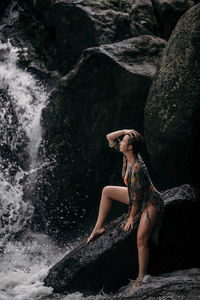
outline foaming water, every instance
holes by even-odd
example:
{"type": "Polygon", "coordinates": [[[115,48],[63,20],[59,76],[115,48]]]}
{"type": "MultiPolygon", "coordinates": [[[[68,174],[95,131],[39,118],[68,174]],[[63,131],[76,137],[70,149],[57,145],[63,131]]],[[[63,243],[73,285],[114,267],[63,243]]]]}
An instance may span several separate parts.
{"type": "MultiPolygon", "coordinates": [[[[83,298],[81,293],[78,292],[70,295],[58,295],[54,294],[51,287],[45,287],[43,282],[51,266],[74,247],[68,246],[60,249],[47,235],[30,232],[29,226],[34,212],[34,208],[29,198],[24,192],[24,188],[34,191],[34,184],[38,170],[44,167],[48,162],[39,162],[37,156],[38,149],[41,142],[41,128],[40,121],[41,113],[47,102],[48,98],[48,94],[44,86],[31,73],[19,66],[19,56],[26,56],[26,49],[20,49],[12,45],[12,42],[8,40],[7,42],[0,42],[0,134],[1,138],[0,143],[0,267],[0,300],[20,300],[79,299],[83,298]]],[[[9,16],[5,18],[0,26],[1,30],[8,26],[12,26],[19,16],[14,2],[9,16]]]]}
{"type": "MultiPolygon", "coordinates": [[[[28,181],[29,189],[34,189],[34,180],[36,177],[38,165],[37,160],[37,154],[41,139],[41,130],[40,119],[42,110],[46,103],[48,96],[43,86],[33,75],[22,69],[18,65],[19,55],[26,55],[26,49],[19,49],[13,46],[10,41],[3,43],[0,42],[0,98],[0,132],[1,136],[0,147],[0,217],[0,248],[3,248],[10,237],[23,230],[25,230],[34,212],[34,208],[30,201],[24,196],[24,183],[28,181]],[[22,169],[26,165],[26,172],[22,169]]],[[[44,164],[40,163],[40,167],[44,164]]]]}
{"type": "Polygon", "coordinates": [[[5,44],[0,42],[0,109],[0,135],[1,133],[0,150],[0,249],[1,253],[0,258],[0,300],[33,300],[52,294],[52,289],[43,286],[43,280],[47,273],[49,268],[62,254],[62,251],[45,235],[29,233],[29,225],[32,219],[34,208],[31,202],[24,193],[24,186],[28,183],[30,189],[34,189],[34,182],[33,180],[36,176],[38,168],[42,168],[43,164],[37,164],[37,154],[41,139],[41,129],[40,120],[41,112],[46,103],[48,96],[45,89],[33,75],[22,69],[18,66],[19,55],[26,52],[26,50],[16,48],[8,40],[5,44]],[[27,168],[27,159],[29,163],[27,168]],[[22,169],[26,166],[25,170],[22,169]]]}
{"type": "MultiPolygon", "coordinates": [[[[16,114],[19,124],[24,130],[29,140],[28,147],[28,152],[30,156],[31,161],[31,165],[30,167],[34,168],[36,164],[37,153],[41,140],[41,129],[40,120],[42,109],[45,107],[48,96],[42,84],[31,74],[26,71],[19,68],[17,64],[21,50],[11,45],[10,40],[6,43],[0,43],[1,60],[0,69],[0,88],[6,90],[10,98],[16,114]]],[[[1,118],[3,119],[8,111],[5,109],[1,111],[1,118]]],[[[23,56],[26,52],[26,49],[23,49],[23,56]]],[[[14,145],[11,146],[14,148],[14,145]]]]}
{"type": "Polygon", "coordinates": [[[1,267],[0,274],[0,300],[31,300],[42,299],[52,294],[52,287],[45,287],[43,281],[48,272],[49,268],[58,260],[63,256],[63,254],[72,250],[68,247],[61,249],[52,242],[49,237],[43,234],[39,234],[27,233],[23,238],[23,242],[17,241],[7,243],[3,254],[0,258],[0,263],[1,267]]]}
{"type": "Polygon", "coordinates": [[[22,187],[17,180],[12,184],[6,180],[4,175],[0,173],[0,209],[1,207],[0,214],[0,248],[4,247],[9,238],[26,227],[27,224],[32,216],[34,209],[30,202],[23,200],[23,192],[22,187]]]}

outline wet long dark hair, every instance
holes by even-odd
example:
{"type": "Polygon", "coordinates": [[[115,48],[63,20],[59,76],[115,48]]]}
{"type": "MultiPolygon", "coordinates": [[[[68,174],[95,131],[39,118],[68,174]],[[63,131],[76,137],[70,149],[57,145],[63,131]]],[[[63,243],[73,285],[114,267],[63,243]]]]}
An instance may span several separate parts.
{"type": "Polygon", "coordinates": [[[128,144],[128,145],[132,145],[133,149],[133,152],[135,156],[137,156],[141,147],[143,143],[143,139],[142,134],[141,136],[138,132],[136,133],[132,132],[134,133],[130,133],[128,134],[130,138],[129,137],[128,144]]]}

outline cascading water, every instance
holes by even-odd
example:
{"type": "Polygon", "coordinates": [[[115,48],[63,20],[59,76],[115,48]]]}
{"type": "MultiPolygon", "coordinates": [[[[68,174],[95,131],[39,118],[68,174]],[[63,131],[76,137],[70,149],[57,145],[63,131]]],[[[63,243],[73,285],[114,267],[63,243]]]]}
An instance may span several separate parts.
{"type": "MultiPolygon", "coordinates": [[[[45,162],[38,161],[37,153],[41,142],[41,131],[40,118],[42,110],[45,106],[48,98],[48,94],[42,84],[29,72],[20,68],[18,63],[20,55],[26,55],[26,49],[14,47],[10,41],[0,43],[0,300],[58,300],[83,299],[83,295],[79,292],[65,296],[53,294],[52,288],[44,286],[43,281],[46,276],[49,269],[55,262],[60,260],[62,256],[72,249],[73,245],[60,249],[47,235],[30,231],[30,225],[34,212],[34,206],[27,190],[34,190],[34,186],[37,175],[37,170],[44,166],[45,162]]],[[[151,291],[160,287],[168,289],[168,285],[178,282],[181,285],[182,280],[186,286],[188,281],[195,273],[199,283],[200,273],[200,269],[196,270],[189,270],[186,275],[184,270],[177,274],[170,274],[165,277],[155,278],[151,277],[152,281],[148,285],[147,290],[151,291]]],[[[18,21],[19,13],[16,1],[11,1],[10,10],[0,25],[2,31],[7,27],[9,34],[13,24],[18,21]]],[[[180,299],[175,297],[175,293],[170,292],[167,296],[163,295],[162,299],[180,299]]],[[[126,287],[115,295],[122,299],[126,294],[126,287]]],[[[112,299],[112,295],[103,296],[99,295],[94,299],[112,299]]],[[[147,299],[157,299],[157,297],[151,297],[147,299]]],[[[93,298],[87,297],[88,300],[93,298]]]]}
{"type": "Polygon", "coordinates": [[[34,212],[34,208],[31,202],[24,193],[24,183],[29,177],[28,184],[32,190],[35,176],[38,167],[37,154],[41,139],[41,131],[40,120],[41,112],[46,103],[48,96],[43,86],[29,73],[17,66],[19,53],[26,50],[13,47],[10,41],[4,43],[0,43],[0,108],[0,247],[1,251],[0,262],[1,267],[0,272],[0,300],[26,300],[39,299],[52,293],[52,289],[43,286],[43,279],[47,272],[50,265],[58,259],[64,250],[61,251],[46,235],[38,234],[30,232],[28,225],[31,221],[34,212]],[[24,233],[20,238],[16,238],[20,233],[24,233]]]}
{"type": "MultiPolygon", "coordinates": [[[[30,167],[32,168],[36,167],[37,152],[39,145],[41,141],[41,131],[40,120],[41,112],[46,103],[47,95],[42,85],[34,79],[32,75],[27,72],[22,70],[17,66],[17,62],[19,51],[16,47],[12,47],[9,41],[5,44],[0,44],[0,49],[3,53],[3,57],[4,61],[0,66],[0,88],[7,91],[8,95],[12,102],[19,124],[23,129],[26,133],[29,143],[28,141],[27,151],[29,155],[30,159],[30,167]]],[[[11,147],[14,148],[16,144],[12,143],[11,147]]],[[[3,118],[6,112],[5,109],[2,116],[3,118]]],[[[12,116],[9,117],[12,119],[12,116]]]]}
{"type": "Polygon", "coordinates": [[[1,105],[2,107],[0,116],[1,118],[1,148],[4,149],[1,158],[3,167],[0,174],[1,186],[0,190],[2,211],[2,216],[1,220],[3,225],[3,229],[0,233],[3,235],[2,242],[11,235],[23,229],[31,217],[34,209],[29,201],[25,201],[23,193],[23,185],[19,183],[22,182],[25,174],[23,170],[25,165],[27,169],[27,161],[29,161],[28,169],[31,170],[36,167],[37,159],[37,152],[41,138],[40,117],[42,109],[48,97],[43,88],[28,72],[22,70],[17,66],[17,62],[19,50],[9,42],[0,45],[1,60],[0,71],[0,87],[2,94],[6,93],[6,97],[2,98],[1,105]],[[13,166],[15,166],[12,172],[13,166]]]}

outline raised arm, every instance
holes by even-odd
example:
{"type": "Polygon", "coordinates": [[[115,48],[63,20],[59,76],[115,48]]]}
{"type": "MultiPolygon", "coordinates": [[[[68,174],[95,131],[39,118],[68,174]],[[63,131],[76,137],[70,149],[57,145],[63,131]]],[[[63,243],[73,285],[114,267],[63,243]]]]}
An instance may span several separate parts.
{"type": "Polygon", "coordinates": [[[106,137],[109,143],[110,147],[114,147],[115,145],[115,140],[119,137],[123,135],[125,135],[129,133],[134,132],[134,130],[132,129],[122,129],[124,130],[120,130],[112,132],[106,135],[106,137]]]}

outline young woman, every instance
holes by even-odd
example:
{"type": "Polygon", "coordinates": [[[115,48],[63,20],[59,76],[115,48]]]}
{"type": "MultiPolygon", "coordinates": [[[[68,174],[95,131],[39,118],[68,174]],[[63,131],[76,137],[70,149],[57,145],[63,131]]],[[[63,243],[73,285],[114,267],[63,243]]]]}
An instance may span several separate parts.
{"type": "Polygon", "coordinates": [[[128,231],[133,228],[134,221],[139,220],[137,235],[138,258],[139,264],[139,271],[138,276],[130,291],[131,292],[138,286],[142,284],[147,271],[149,256],[148,239],[151,238],[156,243],[158,243],[158,236],[162,222],[164,207],[164,203],[160,193],[156,189],[152,183],[146,167],[139,153],[139,150],[143,140],[141,135],[136,130],[121,130],[110,133],[106,136],[110,147],[113,147],[124,154],[123,158],[122,177],[126,186],[127,187],[115,186],[107,186],[103,188],[97,221],[95,226],[90,236],[87,241],[88,243],[94,239],[97,235],[101,234],[105,231],[104,224],[106,218],[111,208],[113,200],[119,201],[130,206],[127,220],[123,230],[128,231]],[[119,137],[123,135],[123,139],[119,142],[119,137]]]}

